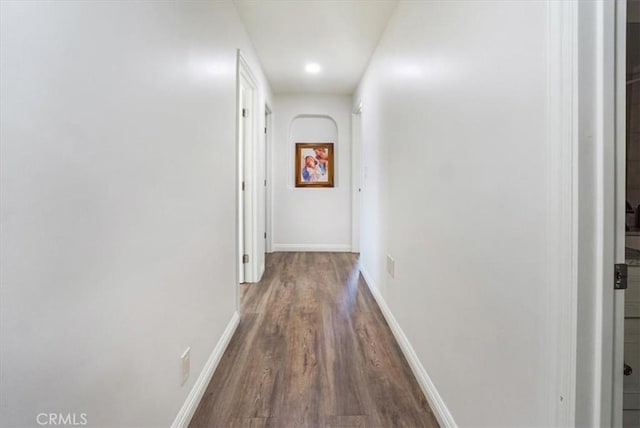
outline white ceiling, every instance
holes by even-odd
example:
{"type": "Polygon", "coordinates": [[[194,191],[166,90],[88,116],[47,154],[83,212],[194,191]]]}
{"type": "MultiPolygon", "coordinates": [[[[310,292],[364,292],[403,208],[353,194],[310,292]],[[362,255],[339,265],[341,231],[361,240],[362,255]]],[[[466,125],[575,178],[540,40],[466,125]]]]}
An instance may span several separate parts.
{"type": "Polygon", "coordinates": [[[251,38],[264,71],[271,84],[274,93],[328,93],[351,94],[355,89],[396,5],[398,0],[233,0],[251,38]],[[323,71],[314,75],[305,72],[304,67],[307,62],[316,62],[321,65],[323,71]]]}

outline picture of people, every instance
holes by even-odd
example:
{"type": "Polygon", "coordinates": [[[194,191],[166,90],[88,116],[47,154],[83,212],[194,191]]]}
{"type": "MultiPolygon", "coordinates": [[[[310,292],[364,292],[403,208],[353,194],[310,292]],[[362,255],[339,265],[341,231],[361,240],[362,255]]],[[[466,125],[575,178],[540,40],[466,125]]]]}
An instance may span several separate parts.
{"type": "Polygon", "coordinates": [[[296,143],[296,187],[333,187],[333,143],[296,143]]]}

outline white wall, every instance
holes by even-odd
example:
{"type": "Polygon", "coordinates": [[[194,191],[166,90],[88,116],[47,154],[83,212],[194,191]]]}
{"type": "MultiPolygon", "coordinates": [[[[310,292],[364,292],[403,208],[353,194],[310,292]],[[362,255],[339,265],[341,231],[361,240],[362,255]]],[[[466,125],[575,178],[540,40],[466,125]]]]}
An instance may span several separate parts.
{"type": "Polygon", "coordinates": [[[5,2],[1,2],[1,205],[1,307],[0,426],[35,426],[38,412],[85,412],[90,426],[170,426],[236,308],[235,202],[236,134],[236,48],[244,49],[256,74],[261,74],[233,5],[229,2],[5,2]],[[181,388],[179,356],[191,345],[191,379],[181,388]]]}
{"type": "Polygon", "coordinates": [[[548,241],[558,219],[546,204],[558,196],[559,188],[549,175],[547,134],[547,83],[548,33],[546,2],[400,2],[352,101],[363,103],[362,122],[364,176],[362,200],[362,267],[373,286],[379,289],[458,426],[552,426],[556,374],[552,362],[550,305],[560,284],[549,282],[548,241]],[[395,280],[385,273],[385,254],[395,257],[395,280]]]}
{"type": "Polygon", "coordinates": [[[276,95],[274,106],[274,137],[272,146],[273,218],[273,251],[350,251],[351,244],[351,97],[339,95],[276,95]],[[334,158],[336,165],[334,180],[334,188],[295,188],[295,142],[334,142],[334,158]]]}

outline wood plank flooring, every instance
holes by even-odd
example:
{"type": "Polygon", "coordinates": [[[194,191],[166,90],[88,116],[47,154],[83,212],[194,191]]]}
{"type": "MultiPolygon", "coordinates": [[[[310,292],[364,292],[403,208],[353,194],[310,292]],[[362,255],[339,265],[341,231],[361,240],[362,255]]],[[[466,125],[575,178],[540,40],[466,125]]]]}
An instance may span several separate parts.
{"type": "Polygon", "coordinates": [[[437,422],[373,297],[359,274],[357,256],[349,253],[275,253],[267,255],[265,275],[260,283],[241,285],[241,317],[239,326],[219,364],[190,425],[194,427],[322,427],[438,427],[437,422]]]}

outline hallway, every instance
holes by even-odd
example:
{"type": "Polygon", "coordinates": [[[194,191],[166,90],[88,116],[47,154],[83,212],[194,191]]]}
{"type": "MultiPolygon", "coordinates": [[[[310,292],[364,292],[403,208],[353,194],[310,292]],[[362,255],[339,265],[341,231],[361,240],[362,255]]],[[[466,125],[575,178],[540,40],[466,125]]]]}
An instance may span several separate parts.
{"type": "MultiPolygon", "coordinates": [[[[625,88],[625,1],[378,0],[0,1],[0,427],[59,426],[74,420],[92,427],[429,427],[622,426],[623,345],[624,252],[625,215],[640,227],[640,214],[627,214],[617,185],[624,182],[625,88]]],[[[628,156],[640,166],[640,148],[628,156]]]]}
{"type": "Polygon", "coordinates": [[[396,426],[437,427],[437,422],[373,297],[359,273],[357,256],[350,253],[274,253],[268,255],[265,274],[259,283],[242,285],[240,324],[215,373],[191,422],[191,427],[392,427],[396,426]]]}

